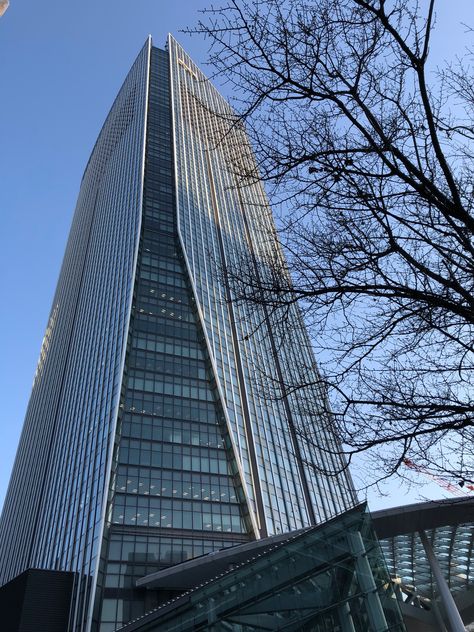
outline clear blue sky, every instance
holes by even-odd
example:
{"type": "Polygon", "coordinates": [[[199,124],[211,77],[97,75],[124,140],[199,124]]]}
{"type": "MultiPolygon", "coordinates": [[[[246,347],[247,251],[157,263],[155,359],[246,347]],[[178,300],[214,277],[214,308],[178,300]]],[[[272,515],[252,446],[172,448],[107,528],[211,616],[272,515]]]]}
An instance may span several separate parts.
{"type": "MultiPolygon", "coordinates": [[[[59,271],[83,170],[104,119],[131,64],[150,32],[157,46],[164,45],[167,32],[172,32],[205,71],[207,44],[201,37],[181,35],[180,30],[197,22],[198,10],[210,3],[199,0],[139,0],[131,3],[120,0],[85,0],[81,2],[24,0],[11,0],[10,7],[0,21],[0,320],[0,395],[2,404],[0,414],[0,507],[3,502],[29,397],[35,367],[59,271]]],[[[462,52],[462,44],[473,45],[473,35],[466,35],[461,21],[474,26],[474,0],[439,0],[437,33],[433,44],[438,62],[462,52]]],[[[408,496],[393,485],[388,490],[392,497],[383,501],[374,498],[372,506],[393,505],[417,499],[418,493],[435,498],[443,496],[442,490],[434,485],[428,485],[408,496]]]]}

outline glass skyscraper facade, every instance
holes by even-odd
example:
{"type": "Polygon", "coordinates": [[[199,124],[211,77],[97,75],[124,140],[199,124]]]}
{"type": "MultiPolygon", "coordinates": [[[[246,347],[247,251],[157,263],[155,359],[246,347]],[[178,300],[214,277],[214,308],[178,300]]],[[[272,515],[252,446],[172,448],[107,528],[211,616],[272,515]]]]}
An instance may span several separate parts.
{"type": "Polygon", "coordinates": [[[29,567],[74,571],[75,575],[69,630],[111,631],[155,605],[153,593],[142,594],[134,587],[137,579],[166,566],[229,546],[323,521],[353,506],[356,499],[351,481],[337,454],[337,441],[323,412],[323,396],[315,386],[289,393],[297,367],[305,366],[306,382],[317,382],[311,347],[297,308],[291,308],[289,333],[281,335],[277,320],[261,309],[235,301],[225,271],[235,269],[247,254],[257,268],[269,253],[281,257],[270,210],[260,181],[242,182],[233,168],[237,163],[253,168],[253,157],[243,128],[235,125],[230,107],[171,36],[165,51],[153,47],[149,38],[131,69],[104,124],[84,174],[66,252],[41,352],[21,439],[0,523],[0,577],[2,585],[29,567]],[[320,471],[342,471],[331,478],[320,471]]]}

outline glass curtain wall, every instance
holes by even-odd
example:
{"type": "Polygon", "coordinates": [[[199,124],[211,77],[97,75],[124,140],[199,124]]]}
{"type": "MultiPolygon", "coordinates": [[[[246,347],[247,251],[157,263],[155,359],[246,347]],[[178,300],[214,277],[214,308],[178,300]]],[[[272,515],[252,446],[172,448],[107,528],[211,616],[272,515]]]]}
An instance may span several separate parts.
{"type": "Polygon", "coordinates": [[[237,467],[233,457],[215,384],[176,232],[176,221],[170,103],[168,54],[153,47],[151,57],[142,227],[126,364],[125,390],[121,409],[109,520],[108,539],[100,632],[111,632],[124,623],[142,614],[146,608],[156,606],[156,596],[134,590],[136,579],[169,565],[247,540],[250,526],[237,467]]]}
{"type": "Polygon", "coordinates": [[[0,580],[2,584],[31,567],[75,572],[70,630],[89,630],[91,597],[94,593],[104,519],[111,453],[115,432],[134,278],[134,267],[141,217],[148,50],[148,41],[130,70],[103,126],[83,175],[77,205],[42,347],[16,458],[0,522],[0,580]]]}
{"type": "Polygon", "coordinates": [[[236,299],[233,282],[244,265],[254,266],[254,272],[263,275],[266,261],[277,259],[285,267],[270,208],[261,183],[256,175],[257,169],[245,130],[230,106],[177,42],[170,35],[169,40],[176,160],[178,229],[196,297],[201,309],[210,349],[224,396],[231,430],[245,478],[246,487],[262,536],[288,531],[325,520],[354,505],[356,498],[351,479],[339,451],[331,420],[323,411],[324,393],[316,386],[318,375],[313,353],[298,308],[290,308],[283,318],[285,327],[278,324],[281,313],[270,317],[263,306],[250,306],[236,299]],[[291,386],[303,382],[310,386],[290,394],[291,386]],[[340,474],[326,477],[324,471],[340,474]]]}
{"type": "Polygon", "coordinates": [[[232,167],[241,159],[254,166],[249,142],[230,107],[171,36],[166,52],[152,47],[150,38],[130,70],[99,135],[82,179],[76,210],[44,340],[12,476],[0,523],[0,582],[5,583],[28,568],[67,570],[75,574],[69,630],[77,632],[110,631],[152,606],[164,595],[138,593],[135,580],[164,566],[254,538],[280,533],[323,521],[354,505],[355,496],[349,474],[328,477],[318,471],[345,465],[327,449],[338,450],[330,422],[322,413],[322,393],[308,393],[309,404],[285,391],[298,357],[315,373],[314,360],[300,315],[291,311],[292,330],[298,333],[290,341],[264,314],[237,303],[225,271],[238,269],[239,262],[250,255],[259,265],[270,251],[282,256],[261,182],[241,183],[232,167]],[[307,442],[302,427],[313,439],[307,442]]]}

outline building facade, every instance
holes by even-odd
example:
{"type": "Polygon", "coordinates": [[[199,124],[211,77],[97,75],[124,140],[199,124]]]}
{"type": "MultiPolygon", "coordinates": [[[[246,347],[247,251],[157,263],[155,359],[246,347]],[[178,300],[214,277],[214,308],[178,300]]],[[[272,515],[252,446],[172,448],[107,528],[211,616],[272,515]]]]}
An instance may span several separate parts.
{"type": "Polygon", "coordinates": [[[159,569],[211,551],[322,522],[355,505],[352,482],[337,452],[337,441],[316,386],[291,393],[288,388],[303,365],[308,383],[318,382],[311,347],[297,308],[291,308],[289,333],[281,334],[276,315],[235,300],[227,271],[236,270],[245,256],[253,262],[258,273],[269,254],[282,257],[262,183],[257,180],[242,181],[235,167],[255,168],[248,141],[226,102],[171,36],[166,50],[156,49],[149,39],[133,65],[111,109],[87,164],[37,369],[24,426],[0,523],[0,580],[3,585],[30,567],[74,572],[69,629],[112,631],[157,603],[158,596],[135,589],[136,580],[159,569]],[[340,472],[326,477],[321,471],[340,472]]]}

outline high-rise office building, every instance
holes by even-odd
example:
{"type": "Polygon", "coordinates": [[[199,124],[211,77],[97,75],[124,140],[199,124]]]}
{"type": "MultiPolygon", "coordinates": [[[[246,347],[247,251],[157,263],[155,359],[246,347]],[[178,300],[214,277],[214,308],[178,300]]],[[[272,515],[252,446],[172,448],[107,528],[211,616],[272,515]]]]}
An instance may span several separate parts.
{"type": "Polygon", "coordinates": [[[272,314],[234,300],[227,270],[235,270],[245,254],[257,267],[269,252],[280,254],[271,214],[260,181],[241,181],[234,168],[238,162],[253,163],[246,132],[233,121],[231,108],[171,36],[165,51],[153,47],[150,38],[133,65],[111,109],[85,169],[70,235],[41,351],[24,426],[0,524],[0,564],[2,585],[30,567],[74,572],[69,629],[111,631],[144,611],[157,597],[134,588],[137,579],[166,566],[227,546],[321,522],[354,505],[355,497],[349,474],[326,477],[320,471],[341,469],[336,442],[316,386],[290,393],[286,387],[303,361],[308,383],[317,382],[310,344],[296,308],[289,308],[289,335],[282,336],[272,314]]]}

